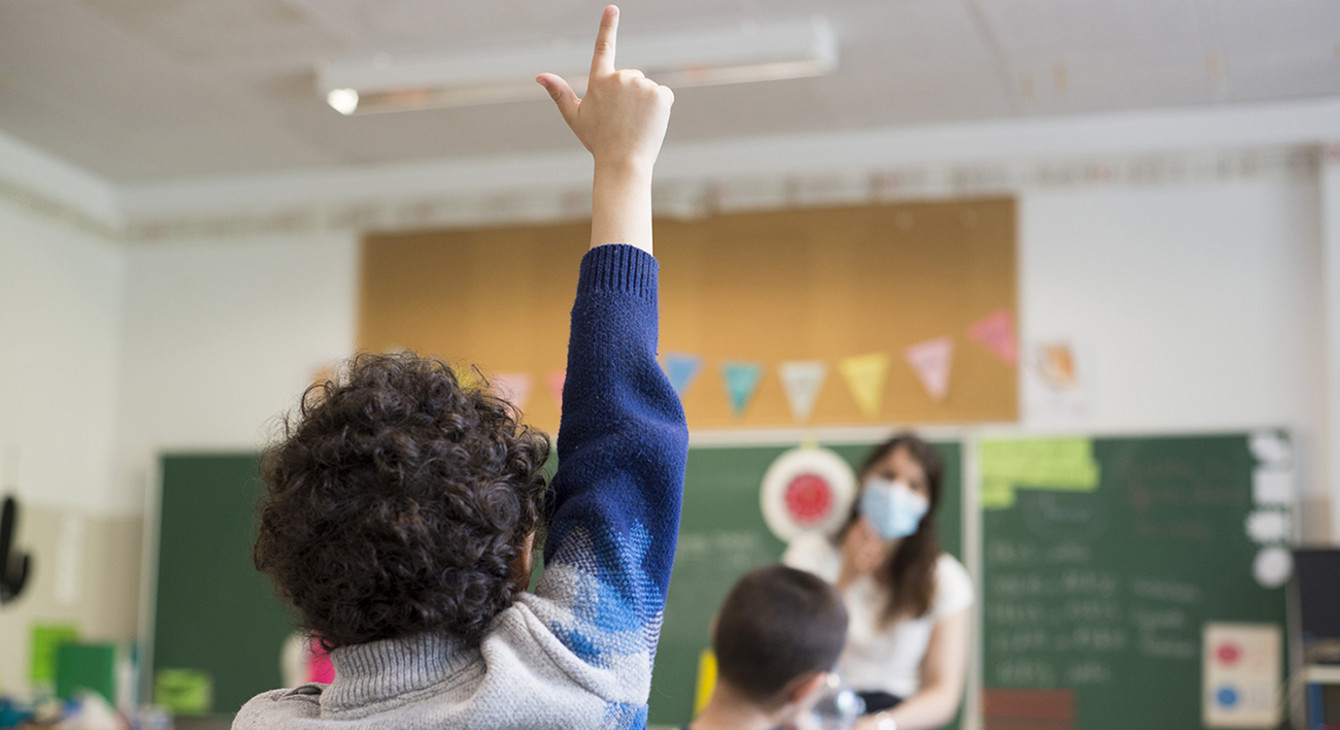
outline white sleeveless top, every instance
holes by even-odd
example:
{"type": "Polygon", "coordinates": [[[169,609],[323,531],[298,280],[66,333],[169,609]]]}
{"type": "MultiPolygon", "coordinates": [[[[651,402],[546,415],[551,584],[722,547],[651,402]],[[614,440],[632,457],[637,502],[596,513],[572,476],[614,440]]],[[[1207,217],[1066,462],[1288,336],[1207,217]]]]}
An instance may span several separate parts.
{"type": "MultiPolygon", "coordinates": [[[[963,565],[951,555],[942,552],[936,563],[934,595],[928,612],[921,617],[900,619],[885,625],[879,620],[887,599],[873,578],[868,576],[856,580],[842,594],[850,618],[847,641],[839,668],[847,682],[857,691],[882,691],[904,699],[916,694],[921,686],[920,666],[936,623],[971,606],[974,600],[973,582],[963,565]]],[[[832,583],[836,581],[841,568],[841,554],[825,535],[807,534],[792,541],[782,559],[783,564],[810,572],[832,583]]]]}

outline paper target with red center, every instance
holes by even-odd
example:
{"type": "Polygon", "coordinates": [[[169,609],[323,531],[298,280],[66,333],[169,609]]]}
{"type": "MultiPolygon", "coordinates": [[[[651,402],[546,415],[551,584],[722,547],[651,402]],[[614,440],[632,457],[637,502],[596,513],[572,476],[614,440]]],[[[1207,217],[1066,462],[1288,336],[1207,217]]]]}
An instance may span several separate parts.
{"type": "Polygon", "coordinates": [[[851,467],[832,450],[816,447],[802,447],[786,451],[772,463],[764,476],[760,496],[762,512],[769,529],[782,541],[789,542],[798,535],[811,532],[831,533],[839,528],[848,515],[855,493],[856,479],[851,467]]]}

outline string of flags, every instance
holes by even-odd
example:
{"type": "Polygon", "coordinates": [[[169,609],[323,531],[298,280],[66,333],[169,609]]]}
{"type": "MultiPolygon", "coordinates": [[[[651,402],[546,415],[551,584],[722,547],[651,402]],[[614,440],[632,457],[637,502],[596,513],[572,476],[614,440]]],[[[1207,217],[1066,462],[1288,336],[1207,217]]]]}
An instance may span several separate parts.
{"type": "MultiPolygon", "coordinates": [[[[903,359],[929,396],[936,401],[944,401],[949,394],[955,345],[953,337],[946,335],[909,345],[903,352],[903,359]]],[[[874,352],[842,358],[837,366],[861,412],[870,418],[880,414],[887,375],[893,361],[888,353],[874,352]]],[[[807,422],[812,415],[820,392],[828,376],[830,366],[822,360],[799,360],[779,363],[778,370],[790,409],[796,421],[807,422]]],[[[968,326],[968,337],[1007,365],[1016,366],[1018,358],[1014,322],[1008,310],[1001,309],[968,326]]],[[[758,362],[731,359],[720,361],[719,369],[732,414],[738,418],[745,413],[765,373],[764,365],[758,362]]],[[[661,357],[661,364],[672,387],[682,399],[699,378],[705,368],[702,356],[680,352],[668,352],[661,357]]],[[[489,386],[495,394],[522,409],[530,396],[535,382],[529,373],[500,372],[489,376],[489,386]]],[[[543,381],[553,401],[561,407],[565,371],[557,370],[544,374],[543,381]]]]}

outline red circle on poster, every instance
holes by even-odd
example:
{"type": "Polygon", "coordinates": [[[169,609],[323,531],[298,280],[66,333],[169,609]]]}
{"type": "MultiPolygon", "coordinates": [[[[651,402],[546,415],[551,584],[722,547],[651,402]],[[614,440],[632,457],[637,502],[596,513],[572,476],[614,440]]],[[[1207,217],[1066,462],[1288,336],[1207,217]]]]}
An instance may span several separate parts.
{"type": "Polygon", "coordinates": [[[808,526],[821,521],[828,515],[833,503],[833,495],[831,487],[825,479],[812,473],[801,473],[789,481],[784,492],[784,499],[789,513],[798,524],[808,526]]]}
{"type": "Polygon", "coordinates": [[[1235,643],[1225,643],[1220,645],[1217,651],[1217,657],[1219,661],[1225,664],[1232,664],[1238,661],[1241,656],[1241,650],[1235,643]]]}

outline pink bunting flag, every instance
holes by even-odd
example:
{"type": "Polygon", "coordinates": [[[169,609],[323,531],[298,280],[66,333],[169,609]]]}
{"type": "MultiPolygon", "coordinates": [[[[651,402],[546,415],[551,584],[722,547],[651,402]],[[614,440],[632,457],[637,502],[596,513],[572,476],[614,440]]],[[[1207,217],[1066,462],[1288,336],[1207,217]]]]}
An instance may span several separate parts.
{"type": "Polygon", "coordinates": [[[532,389],[533,381],[532,376],[526,373],[495,373],[490,379],[490,388],[494,395],[507,401],[518,409],[523,409],[532,389]]]}
{"type": "Polygon", "coordinates": [[[545,377],[546,383],[555,402],[561,409],[563,389],[566,377],[566,370],[559,370],[548,373],[545,377]]]}
{"type": "Polygon", "coordinates": [[[951,337],[946,336],[912,345],[905,350],[904,356],[927,392],[934,400],[943,401],[948,393],[954,343],[951,337]]]}
{"type": "Polygon", "coordinates": [[[981,344],[1003,361],[1012,366],[1017,365],[1018,357],[1014,323],[1008,310],[1002,309],[971,325],[969,331],[971,338],[981,344]]]}

